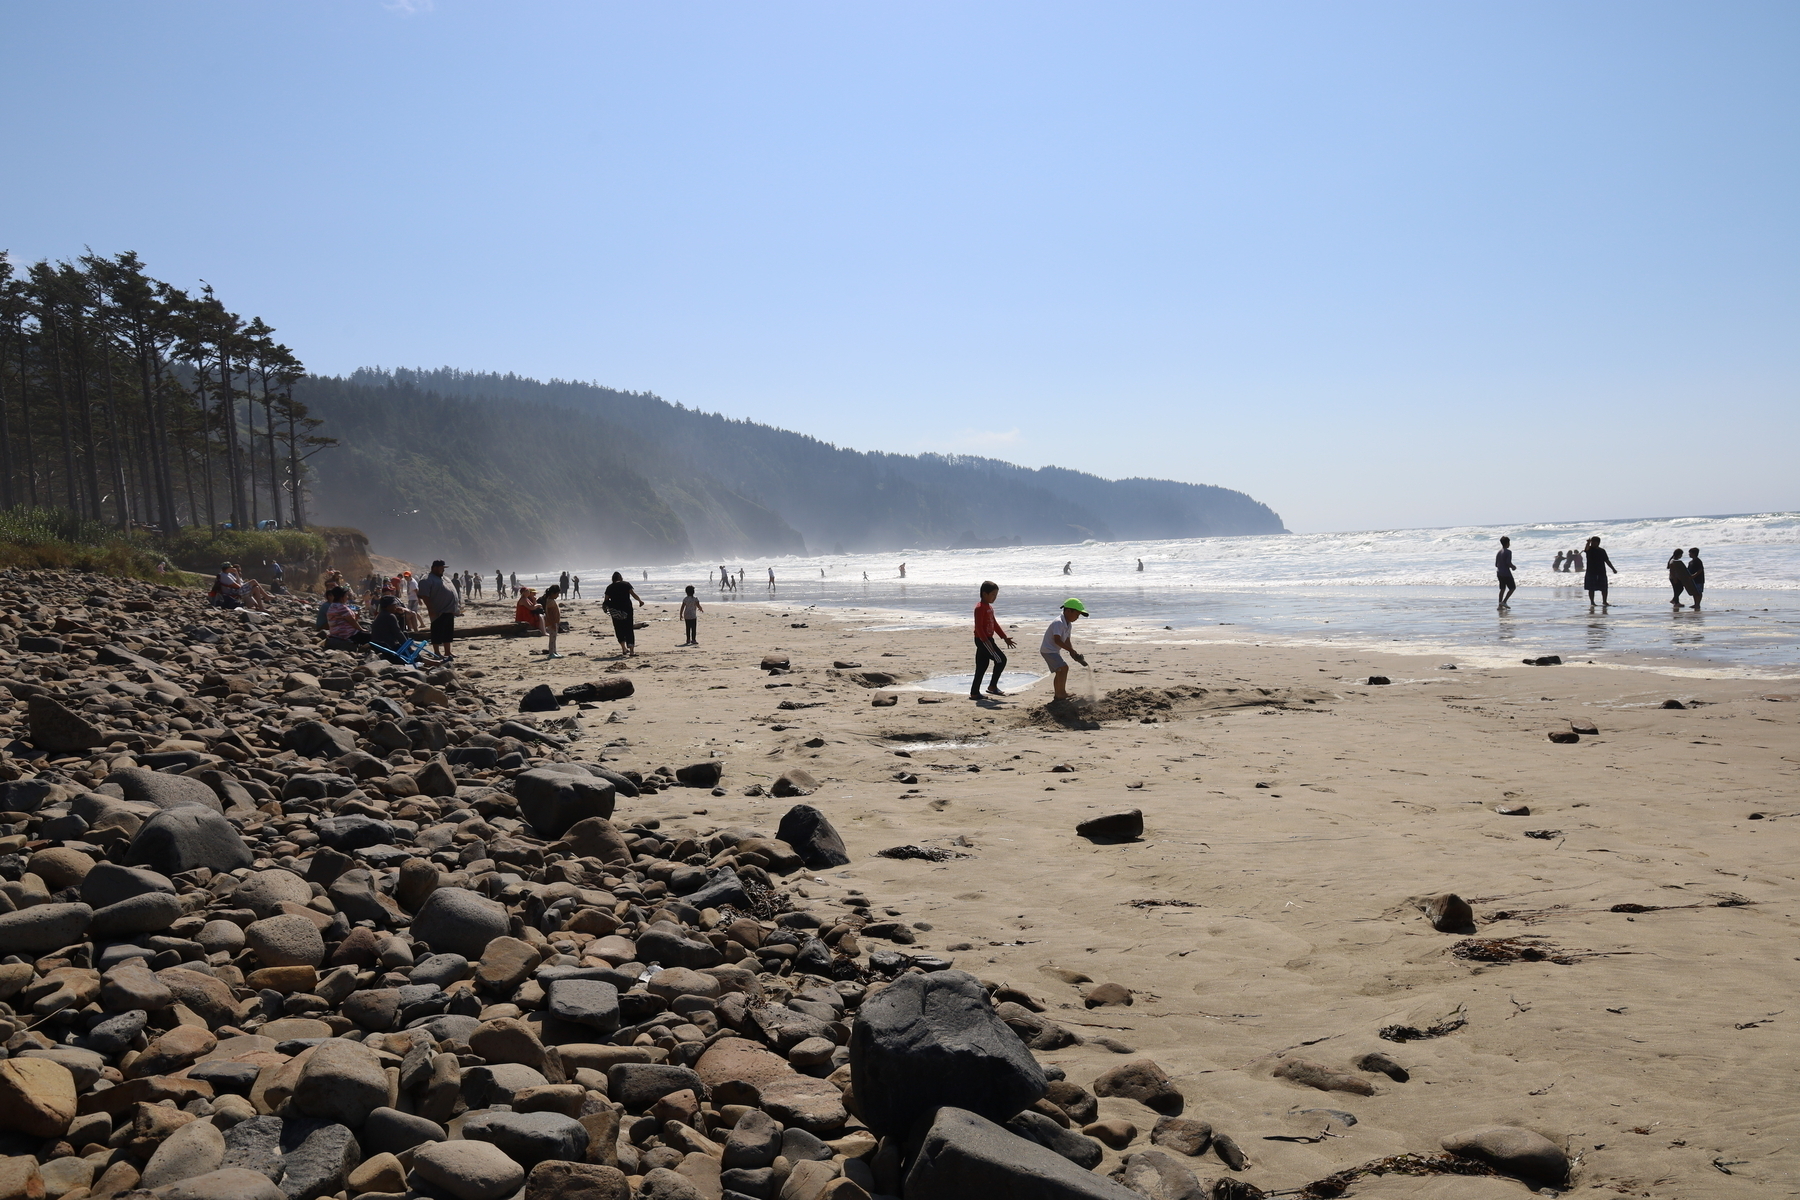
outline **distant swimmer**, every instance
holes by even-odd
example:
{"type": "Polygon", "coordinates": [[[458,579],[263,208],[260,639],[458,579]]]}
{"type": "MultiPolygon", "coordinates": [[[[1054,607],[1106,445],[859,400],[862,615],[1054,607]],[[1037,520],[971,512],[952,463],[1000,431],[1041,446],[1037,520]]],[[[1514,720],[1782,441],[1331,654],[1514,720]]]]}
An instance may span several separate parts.
{"type": "Polygon", "coordinates": [[[1142,573],[1144,570],[1143,560],[1137,559],[1136,572],[1142,573]]]}
{"type": "Polygon", "coordinates": [[[1607,572],[1618,573],[1607,552],[1601,546],[1601,539],[1595,535],[1586,542],[1584,582],[1584,588],[1588,593],[1591,609],[1595,606],[1594,593],[1599,592],[1601,607],[1609,607],[1607,572]]]}
{"type": "Polygon", "coordinates": [[[1065,562],[1062,571],[1063,576],[1068,576],[1072,574],[1072,562],[1065,562]]]}
{"type": "Polygon", "coordinates": [[[1555,556],[1552,567],[1553,573],[1558,573],[1562,571],[1564,567],[1565,555],[1563,551],[1559,550],[1555,556]]]}
{"type": "Polygon", "coordinates": [[[1705,569],[1698,546],[1689,549],[1689,560],[1687,564],[1688,578],[1687,588],[1693,599],[1692,608],[1697,611],[1701,606],[1702,595],[1705,587],[1705,569]]]}
{"type": "Polygon", "coordinates": [[[1580,572],[1585,571],[1584,558],[1579,548],[1570,552],[1565,564],[1565,571],[1580,572]]]}
{"type": "Polygon", "coordinates": [[[1666,565],[1669,580],[1673,592],[1670,602],[1676,609],[1683,608],[1682,597],[1688,590],[1690,578],[1688,569],[1683,559],[1682,548],[1676,547],[1666,565]]]}
{"type": "Polygon", "coordinates": [[[862,572],[862,577],[863,581],[868,581],[868,574],[866,570],[862,572]]]}
{"type": "Polygon", "coordinates": [[[907,564],[903,562],[899,566],[898,572],[901,579],[906,578],[907,570],[907,564]]]}
{"type": "Polygon", "coordinates": [[[1498,608],[1508,607],[1508,602],[1511,596],[1516,590],[1513,555],[1510,546],[1510,537],[1504,536],[1500,538],[1501,548],[1496,554],[1495,561],[1499,590],[1498,608]]]}

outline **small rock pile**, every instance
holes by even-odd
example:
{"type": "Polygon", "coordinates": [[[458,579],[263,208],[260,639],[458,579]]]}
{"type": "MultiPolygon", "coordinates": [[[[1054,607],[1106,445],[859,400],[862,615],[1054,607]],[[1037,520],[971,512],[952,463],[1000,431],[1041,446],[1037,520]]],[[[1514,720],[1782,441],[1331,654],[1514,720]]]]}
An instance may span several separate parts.
{"type": "Polygon", "coordinates": [[[870,1197],[1191,1197],[1210,1191],[1180,1159],[1213,1149],[1231,1167],[1236,1144],[1180,1113],[1181,1095],[1151,1061],[1125,1062],[1084,1090],[1032,1054],[1079,1042],[1023,994],[957,970],[949,960],[864,943],[910,943],[910,929],[852,890],[827,907],[782,877],[848,863],[842,841],[819,809],[795,805],[772,836],[750,828],[664,829],[657,820],[614,821],[618,804],[668,786],[718,787],[720,762],[642,772],[571,760],[561,739],[502,711],[471,670],[405,668],[319,647],[309,605],[270,615],[207,609],[191,592],[70,573],[0,574],[0,683],[13,698],[0,730],[0,1200],[507,1200],[866,1200],[870,1197]],[[1138,1132],[1121,1121],[1096,1121],[1096,1095],[1126,1095],[1168,1115],[1110,1177],[1095,1173],[1106,1147],[1128,1148],[1138,1132]]]}

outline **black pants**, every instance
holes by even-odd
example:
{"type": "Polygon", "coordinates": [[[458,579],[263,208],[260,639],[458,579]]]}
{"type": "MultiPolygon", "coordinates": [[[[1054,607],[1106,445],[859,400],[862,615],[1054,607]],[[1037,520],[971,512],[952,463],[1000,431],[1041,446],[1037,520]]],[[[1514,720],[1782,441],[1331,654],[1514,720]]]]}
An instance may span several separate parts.
{"type": "Polygon", "coordinates": [[[622,616],[616,614],[612,616],[612,622],[616,637],[623,647],[635,648],[635,632],[633,626],[633,616],[628,613],[622,616]]]}
{"type": "Polygon", "coordinates": [[[697,641],[697,618],[686,618],[685,621],[687,641],[692,643],[697,641]]]}
{"type": "Polygon", "coordinates": [[[982,680],[989,663],[993,663],[992,677],[989,686],[998,690],[1001,675],[1007,665],[1008,658],[995,644],[992,638],[975,638],[976,663],[971,695],[978,695],[982,689],[982,680]]]}

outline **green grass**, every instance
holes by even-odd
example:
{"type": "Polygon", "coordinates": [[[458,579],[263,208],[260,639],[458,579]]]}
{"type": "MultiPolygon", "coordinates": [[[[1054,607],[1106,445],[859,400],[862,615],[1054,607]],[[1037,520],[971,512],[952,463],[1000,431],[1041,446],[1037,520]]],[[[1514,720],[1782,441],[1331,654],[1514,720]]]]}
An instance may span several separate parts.
{"type": "Polygon", "coordinates": [[[156,567],[161,557],[152,543],[140,535],[129,535],[61,509],[20,506],[0,510],[0,569],[71,569],[185,585],[194,582],[180,573],[159,574],[156,567]]]}

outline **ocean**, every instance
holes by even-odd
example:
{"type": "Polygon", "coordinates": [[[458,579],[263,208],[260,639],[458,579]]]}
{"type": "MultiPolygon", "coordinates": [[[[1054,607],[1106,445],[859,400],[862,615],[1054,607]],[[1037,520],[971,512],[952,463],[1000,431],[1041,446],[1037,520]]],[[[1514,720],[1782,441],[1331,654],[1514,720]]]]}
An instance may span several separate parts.
{"type": "Polygon", "coordinates": [[[746,572],[741,590],[721,592],[716,561],[663,565],[617,564],[578,570],[593,597],[613,570],[624,570],[647,601],[672,601],[691,582],[705,604],[778,602],[784,610],[843,609],[867,626],[966,624],[981,580],[1000,583],[999,617],[1029,634],[1028,649],[1065,596],[1079,596],[1094,613],[1087,637],[1173,640],[1205,627],[1208,640],[1280,641],[1434,655],[1476,666],[1547,655],[1611,666],[1653,666],[1682,673],[1776,677],[1800,674],[1800,512],[1507,526],[1487,526],[1117,542],[963,550],[911,549],[876,555],[789,556],[723,564],[746,572]],[[1579,547],[1592,535],[1599,535],[1620,572],[1612,578],[1610,609],[1589,611],[1580,573],[1552,573],[1556,551],[1579,547]],[[1703,611],[1672,610],[1664,562],[1675,546],[1699,546],[1708,571],[1703,611]],[[1496,610],[1493,560],[1501,534],[1512,537],[1519,589],[1507,610],[1496,610]]]}

